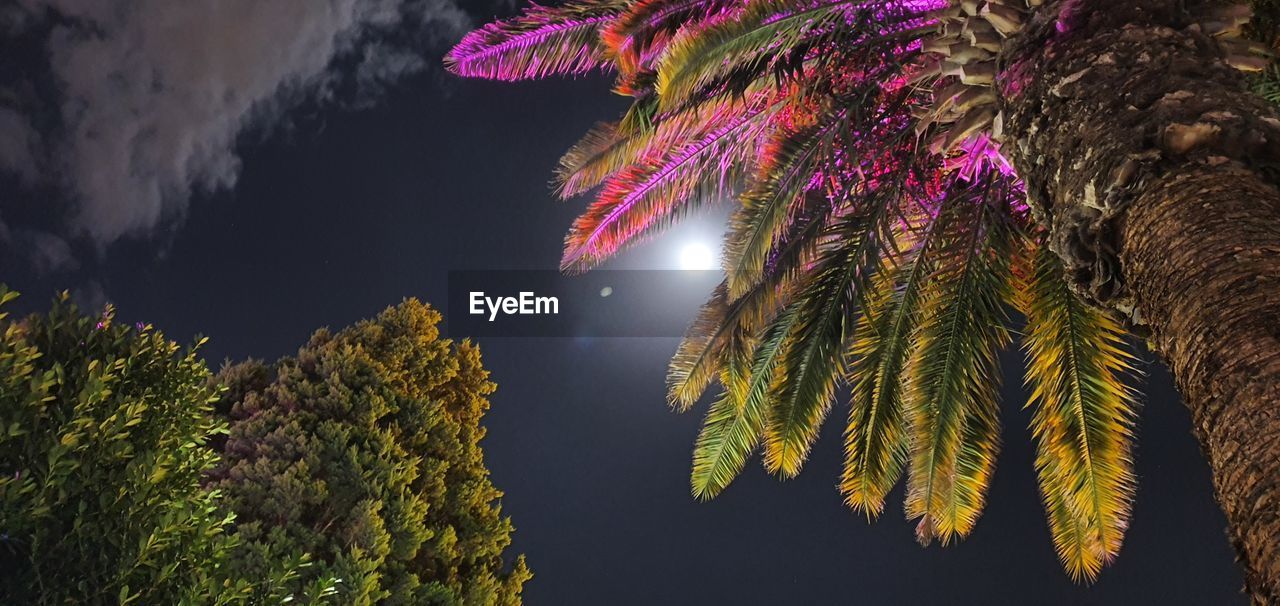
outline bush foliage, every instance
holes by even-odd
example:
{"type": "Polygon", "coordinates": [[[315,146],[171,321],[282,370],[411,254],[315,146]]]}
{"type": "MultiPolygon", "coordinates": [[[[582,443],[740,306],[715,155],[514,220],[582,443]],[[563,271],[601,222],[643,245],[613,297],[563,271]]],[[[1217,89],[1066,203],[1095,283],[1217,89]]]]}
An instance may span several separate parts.
{"type": "Polygon", "coordinates": [[[218,378],[229,388],[219,407],[233,420],[217,482],[237,516],[236,531],[242,540],[237,559],[240,575],[252,579],[282,556],[300,550],[314,555],[317,565],[299,580],[332,576],[340,579],[340,604],[518,604],[522,583],[531,576],[521,555],[509,567],[502,557],[513,527],[496,502],[502,494],[490,483],[479,442],[485,433],[479,424],[495,386],[481,365],[479,351],[472,344],[441,339],[437,327],[441,316],[422,302],[409,300],[337,333],[319,329],[297,354],[270,365],[255,361],[224,367],[218,378]]]}
{"type": "MultiPolygon", "coordinates": [[[[521,556],[508,565],[501,554],[510,542],[511,522],[501,515],[478,442],[485,434],[479,424],[494,388],[474,346],[438,338],[439,313],[411,300],[334,335],[322,329],[294,356],[270,366],[253,361],[226,367],[213,378],[194,347],[180,347],[149,326],[117,324],[110,308],[100,316],[82,315],[64,294],[48,313],[13,322],[0,312],[0,604],[519,604],[522,584],[531,576],[521,556]]],[[[0,306],[15,296],[0,286],[0,306]]]]}
{"type": "MultiPolygon", "coordinates": [[[[114,322],[110,310],[98,318],[82,315],[62,296],[48,314],[14,322],[0,315],[0,514],[0,604],[30,604],[117,603],[159,604],[206,603],[216,599],[222,559],[230,543],[225,534],[229,519],[217,509],[217,494],[201,488],[202,476],[218,459],[205,442],[223,427],[208,413],[217,390],[210,386],[208,370],[192,348],[182,348],[148,326],[123,326],[114,322]]],[[[14,296],[0,288],[0,303],[14,296]]]]}

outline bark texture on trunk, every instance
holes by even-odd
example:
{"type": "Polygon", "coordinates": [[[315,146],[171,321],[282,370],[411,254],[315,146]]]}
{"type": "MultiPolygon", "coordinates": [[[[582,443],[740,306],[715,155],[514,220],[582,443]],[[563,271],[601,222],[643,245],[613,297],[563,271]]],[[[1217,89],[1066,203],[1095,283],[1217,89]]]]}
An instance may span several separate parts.
{"type": "Polygon", "coordinates": [[[1275,187],[1280,170],[1280,117],[1272,105],[1248,92],[1244,76],[1230,66],[1219,44],[1199,25],[1219,3],[1190,0],[1058,0],[1035,8],[1021,34],[1001,51],[1000,105],[1004,116],[1004,151],[1026,183],[1029,202],[1040,224],[1050,226],[1051,248],[1063,258],[1077,292],[1124,315],[1168,362],[1196,424],[1196,430],[1213,472],[1217,497],[1229,520],[1229,533],[1245,571],[1246,589],[1256,604],[1280,604],[1280,194],[1275,187]]]}
{"type": "Polygon", "coordinates": [[[1212,469],[1217,497],[1228,519],[1231,539],[1245,572],[1247,589],[1256,604],[1280,604],[1280,197],[1274,187],[1248,172],[1189,168],[1154,185],[1136,201],[1122,225],[1121,264],[1140,312],[1152,321],[1152,342],[1170,366],[1192,415],[1194,428],[1212,469]]]}

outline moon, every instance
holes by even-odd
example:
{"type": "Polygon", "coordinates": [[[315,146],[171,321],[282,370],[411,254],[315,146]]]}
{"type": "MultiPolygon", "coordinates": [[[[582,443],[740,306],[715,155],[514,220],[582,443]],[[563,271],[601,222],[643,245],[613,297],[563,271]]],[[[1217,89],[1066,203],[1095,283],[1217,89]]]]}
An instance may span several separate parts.
{"type": "Polygon", "coordinates": [[[681,269],[688,270],[711,270],[716,268],[716,262],[715,255],[709,247],[704,244],[695,242],[685,245],[681,251],[679,260],[681,269]]]}

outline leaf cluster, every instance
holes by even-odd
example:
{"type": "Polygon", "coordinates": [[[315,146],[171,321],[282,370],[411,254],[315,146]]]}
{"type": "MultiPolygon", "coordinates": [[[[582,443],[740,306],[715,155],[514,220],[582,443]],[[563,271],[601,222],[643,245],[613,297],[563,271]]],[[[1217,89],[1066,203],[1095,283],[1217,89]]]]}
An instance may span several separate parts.
{"type": "Polygon", "coordinates": [[[502,495],[490,482],[479,443],[484,434],[479,422],[488,407],[487,397],[495,389],[474,345],[440,338],[438,312],[415,300],[408,300],[372,318],[337,332],[319,330],[296,354],[269,365],[254,360],[222,368],[218,379],[229,387],[218,406],[230,414],[231,426],[215,484],[236,516],[235,529],[241,541],[235,558],[238,576],[255,579],[285,556],[308,552],[316,562],[295,580],[298,586],[331,577],[343,580],[336,590],[341,604],[519,604],[522,585],[531,576],[522,556],[509,563],[504,556],[513,527],[497,503],[502,495]]]}

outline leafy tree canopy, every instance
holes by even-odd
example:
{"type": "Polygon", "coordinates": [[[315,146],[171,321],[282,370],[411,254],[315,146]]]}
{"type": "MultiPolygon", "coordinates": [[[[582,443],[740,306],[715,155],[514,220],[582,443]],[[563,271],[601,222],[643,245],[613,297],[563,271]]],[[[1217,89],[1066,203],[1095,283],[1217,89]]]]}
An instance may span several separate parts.
{"type": "Polygon", "coordinates": [[[341,604],[518,604],[523,583],[531,576],[522,555],[511,564],[503,558],[513,527],[496,502],[502,495],[490,482],[479,443],[485,433],[479,424],[494,388],[475,345],[439,338],[439,313],[412,298],[337,333],[319,329],[297,354],[270,365],[254,361],[224,367],[218,378],[230,388],[218,408],[231,416],[231,427],[217,485],[225,492],[243,543],[237,552],[240,574],[249,578],[297,550],[313,554],[318,564],[298,581],[329,576],[338,578],[341,604]]]}
{"type": "MultiPolygon", "coordinates": [[[[222,563],[231,543],[226,536],[229,518],[217,509],[217,495],[201,488],[202,475],[216,463],[216,453],[205,444],[210,436],[225,429],[209,414],[216,391],[194,347],[182,348],[147,325],[127,326],[115,322],[110,308],[98,317],[84,316],[62,295],[49,313],[14,322],[0,313],[0,505],[0,602],[7,604],[132,603],[140,604],[223,603],[237,598],[239,586],[221,581],[222,563]]],[[[0,287],[0,305],[15,295],[0,287]]]]}

